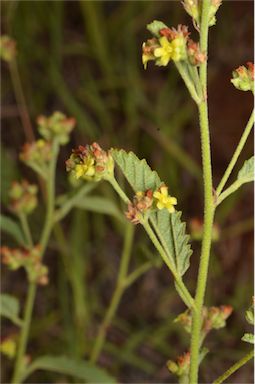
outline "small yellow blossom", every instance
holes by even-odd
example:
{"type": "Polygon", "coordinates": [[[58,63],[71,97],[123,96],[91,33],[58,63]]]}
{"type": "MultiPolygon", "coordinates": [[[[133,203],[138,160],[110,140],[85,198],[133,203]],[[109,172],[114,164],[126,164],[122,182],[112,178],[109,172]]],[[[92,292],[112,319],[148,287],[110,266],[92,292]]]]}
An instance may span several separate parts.
{"type": "Polygon", "coordinates": [[[0,345],[0,351],[9,358],[11,359],[15,356],[16,352],[16,343],[14,339],[12,338],[7,338],[3,340],[0,345]]]}
{"type": "Polygon", "coordinates": [[[94,162],[95,162],[93,158],[89,157],[88,156],[84,164],[77,164],[75,167],[75,175],[76,179],[78,179],[85,176],[94,176],[95,172],[94,162]]]}
{"type": "Polygon", "coordinates": [[[161,209],[165,208],[170,212],[168,213],[173,213],[175,210],[174,205],[178,204],[177,203],[177,199],[174,197],[169,196],[168,192],[168,188],[165,186],[161,186],[159,190],[154,192],[152,196],[158,200],[156,205],[158,209],[162,210],[161,209]]]}
{"type": "Polygon", "coordinates": [[[164,36],[159,39],[160,46],[162,47],[154,49],[154,55],[157,59],[158,57],[157,64],[161,66],[165,66],[168,64],[172,57],[173,49],[172,45],[165,36],[164,36]]]}

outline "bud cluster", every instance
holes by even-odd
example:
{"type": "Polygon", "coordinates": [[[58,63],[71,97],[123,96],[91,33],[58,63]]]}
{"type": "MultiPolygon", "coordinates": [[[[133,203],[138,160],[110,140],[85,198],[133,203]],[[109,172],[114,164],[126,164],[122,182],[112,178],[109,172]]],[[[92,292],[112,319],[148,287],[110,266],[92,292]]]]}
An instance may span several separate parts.
{"type": "Polygon", "coordinates": [[[52,157],[52,148],[51,143],[47,142],[42,139],[36,141],[31,143],[25,143],[22,148],[20,155],[20,160],[22,160],[25,164],[33,169],[44,177],[47,177],[47,168],[50,161],[52,157]]]}
{"type": "Polygon", "coordinates": [[[175,210],[174,205],[178,204],[177,203],[177,199],[175,197],[171,197],[168,193],[168,187],[163,184],[154,192],[150,189],[144,192],[138,191],[135,195],[132,202],[128,204],[128,209],[125,214],[128,220],[137,225],[140,221],[141,215],[143,215],[147,212],[152,209],[167,209],[172,214],[175,210]]]}
{"type": "MultiPolygon", "coordinates": [[[[183,4],[184,8],[188,14],[192,17],[194,24],[198,30],[200,26],[200,25],[202,10],[202,5],[203,1],[201,0],[183,0],[182,4],[183,4]]],[[[219,8],[222,3],[222,0],[211,0],[210,2],[209,15],[209,26],[211,26],[215,25],[216,21],[216,16],[215,16],[219,8]]]]}
{"type": "Polygon", "coordinates": [[[4,35],[0,37],[0,57],[4,60],[8,62],[10,62],[15,58],[16,54],[16,41],[6,35],[4,35]]]}
{"type": "Polygon", "coordinates": [[[231,80],[232,84],[238,89],[244,91],[250,91],[254,92],[254,64],[251,62],[247,62],[247,67],[243,66],[238,67],[234,72],[233,70],[233,77],[231,80]]]}
{"type": "Polygon", "coordinates": [[[185,375],[188,374],[190,363],[190,352],[187,352],[182,355],[178,357],[176,361],[170,360],[167,362],[167,366],[170,372],[180,377],[185,375]]]}
{"type": "Polygon", "coordinates": [[[66,170],[72,174],[76,179],[81,179],[97,181],[104,179],[108,179],[113,176],[114,166],[114,161],[109,151],[107,152],[102,149],[97,143],[93,143],[92,145],[80,146],[72,151],[70,158],[66,162],[66,170]]]}
{"type": "Polygon", "coordinates": [[[38,129],[41,135],[45,140],[50,141],[54,139],[58,140],[59,144],[64,145],[69,141],[69,137],[70,133],[73,129],[76,123],[76,121],[73,117],[67,118],[63,113],[56,111],[49,117],[44,116],[42,115],[37,118],[38,129]]]}
{"type": "MultiPolygon", "coordinates": [[[[219,329],[225,327],[227,318],[232,314],[233,308],[228,305],[223,305],[219,307],[203,307],[203,314],[202,333],[205,337],[212,329],[219,329]]],[[[192,322],[192,318],[191,314],[189,310],[188,310],[178,316],[175,321],[181,324],[188,333],[191,333],[192,322]]]]}
{"type": "Polygon", "coordinates": [[[200,52],[199,44],[193,42],[189,37],[188,27],[183,25],[178,25],[177,29],[173,28],[168,28],[166,25],[159,21],[155,21],[147,26],[148,29],[155,37],[146,41],[148,42],[143,43],[143,47],[142,61],[146,69],[149,60],[155,61],[155,64],[159,66],[166,66],[172,60],[176,62],[187,60],[193,65],[198,65],[206,60],[206,55],[200,52]]]}
{"type": "Polygon", "coordinates": [[[18,215],[23,214],[27,215],[31,213],[36,207],[38,202],[37,195],[38,189],[36,185],[30,184],[27,180],[22,180],[20,183],[16,181],[12,182],[11,188],[9,192],[9,196],[11,200],[10,205],[11,210],[18,215]]]}
{"type": "Polygon", "coordinates": [[[3,246],[0,250],[2,256],[2,260],[3,264],[7,265],[11,270],[16,270],[21,267],[25,268],[29,281],[42,285],[46,285],[48,282],[48,268],[42,264],[41,259],[41,250],[39,244],[31,249],[10,249],[9,247],[3,246]]]}
{"type": "Polygon", "coordinates": [[[148,190],[144,192],[137,192],[133,200],[133,202],[128,204],[128,209],[126,213],[125,211],[125,214],[128,220],[129,220],[134,224],[138,224],[140,221],[140,215],[143,214],[151,208],[153,203],[153,191],[149,189],[150,190],[148,190]]]}

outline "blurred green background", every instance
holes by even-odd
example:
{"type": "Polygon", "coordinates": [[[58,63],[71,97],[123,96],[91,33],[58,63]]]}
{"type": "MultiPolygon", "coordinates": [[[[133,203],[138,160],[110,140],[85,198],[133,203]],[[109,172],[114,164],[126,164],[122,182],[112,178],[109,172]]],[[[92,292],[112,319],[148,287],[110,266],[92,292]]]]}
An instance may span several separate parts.
{"type": "MultiPolygon", "coordinates": [[[[170,188],[171,193],[178,198],[178,206],[188,224],[195,217],[202,219],[203,209],[199,128],[196,109],[174,67],[160,68],[150,64],[145,72],[141,62],[141,43],[150,37],[145,25],[154,19],[160,19],[168,25],[188,24],[194,40],[199,38],[179,1],[2,1],[2,34],[8,34],[17,41],[17,60],[18,76],[10,72],[6,63],[2,63],[2,98],[1,113],[2,135],[2,168],[1,177],[3,212],[7,212],[7,193],[11,180],[23,177],[36,182],[34,174],[18,161],[18,154],[23,143],[28,140],[26,127],[22,124],[20,113],[27,113],[17,107],[14,88],[22,87],[35,136],[37,136],[35,120],[40,113],[48,115],[57,109],[77,119],[77,126],[72,135],[71,143],[61,150],[58,166],[57,191],[60,195],[71,189],[67,179],[64,163],[73,147],[96,141],[104,148],[116,147],[134,151],[141,158],[145,157],[170,188]]],[[[62,231],[53,234],[45,261],[50,270],[50,284],[45,288],[39,288],[29,346],[29,354],[33,357],[46,353],[85,357],[91,346],[114,289],[123,242],[124,226],[113,216],[92,212],[88,210],[76,209],[62,222],[62,231]]],[[[188,348],[188,336],[173,320],[184,308],[174,290],[173,281],[166,267],[153,267],[125,292],[115,318],[107,333],[107,341],[99,362],[122,382],[173,383],[177,381],[168,371],[164,363],[170,358],[174,359],[188,348]]],[[[230,304],[235,308],[226,329],[211,333],[206,342],[210,352],[201,366],[202,382],[209,382],[245,354],[249,346],[240,340],[247,328],[244,314],[250,303],[253,290],[253,188],[248,184],[220,206],[216,219],[220,232],[220,240],[214,243],[209,273],[207,300],[208,305],[230,304]]],[[[253,100],[251,95],[236,90],[230,83],[232,69],[253,59],[253,1],[225,1],[218,12],[216,25],[210,31],[209,72],[209,100],[214,186],[216,187],[230,159],[251,111],[253,100]]],[[[143,231],[137,226],[132,250],[131,269],[147,260],[148,256],[158,257],[143,231]]],[[[13,293],[23,301],[26,293],[25,274],[21,271],[10,273],[2,267],[2,291],[13,293]]],[[[194,293],[200,245],[194,241],[191,267],[186,276],[187,284],[194,293]]],[[[72,382],[70,378],[45,372],[33,374],[28,382],[72,382]]],[[[247,366],[230,379],[232,383],[251,383],[253,375],[251,366],[247,366]]],[[[92,192],[110,199],[120,208],[118,198],[108,185],[102,183],[92,192]]],[[[35,237],[41,226],[44,209],[41,204],[30,219],[35,237]]],[[[239,160],[233,179],[242,164],[254,151],[251,137],[239,160]]],[[[2,382],[6,382],[10,374],[12,363],[2,358],[2,382]]],[[[2,336],[15,333],[16,329],[8,322],[3,322],[2,336]]],[[[5,235],[2,239],[4,244],[12,245],[12,240],[5,235]]]]}

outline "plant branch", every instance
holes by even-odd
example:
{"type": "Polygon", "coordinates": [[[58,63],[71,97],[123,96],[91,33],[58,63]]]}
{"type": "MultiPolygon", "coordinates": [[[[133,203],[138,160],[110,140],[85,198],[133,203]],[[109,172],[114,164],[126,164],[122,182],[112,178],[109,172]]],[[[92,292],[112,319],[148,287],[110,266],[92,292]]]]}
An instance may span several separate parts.
{"type": "Polygon", "coordinates": [[[126,227],[125,237],[124,242],[123,250],[120,263],[116,287],[112,296],[111,301],[104,318],[100,326],[91,354],[90,361],[95,364],[103,347],[107,331],[108,328],[116,312],[122,296],[125,289],[126,288],[125,281],[128,271],[131,254],[132,244],[133,244],[134,228],[129,222],[126,227]]]}
{"type": "Polygon", "coordinates": [[[27,216],[25,214],[21,213],[19,216],[20,221],[22,229],[26,239],[27,246],[30,248],[34,247],[33,246],[33,242],[31,232],[28,223],[27,216]]]}
{"type": "MultiPolygon", "coordinates": [[[[201,254],[198,276],[195,300],[196,311],[192,312],[191,354],[190,372],[189,383],[196,384],[198,381],[199,354],[201,337],[202,311],[206,287],[210,253],[213,221],[214,213],[213,198],[211,157],[210,144],[209,124],[208,117],[207,92],[207,61],[206,61],[200,65],[200,81],[204,98],[202,102],[198,107],[199,111],[201,139],[202,158],[204,187],[204,227],[201,254]]],[[[210,0],[204,0],[202,3],[202,15],[200,41],[200,47],[201,51],[207,53],[208,43],[209,14],[210,0]]]]}
{"type": "MultiPolygon", "coordinates": [[[[164,261],[172,273],[177,285],[182,293],[182,298],[187,306],[187,307],[195,309],[194,301],[188,290],[183,282],[181,278],[177,273],[175,268],[169,260],[169,258],[167,254],[157,238],[148,221],[141,218],[140,222],[144,228],[155,247],[158,251],[164,261]]],[[[109,180],[116,191],[126,204],[130,203],[129,199],[121,188],[117,182],[115,178],[109,180]]]]}
{"type": "Polygon", "coordinates": [[[251,351],[236,363],[230,367],[227,371],[214,381],[213,384],[219,384],[223,383],[223,382],[240,368],[244,365],[250,360],[254,357],[254,350],[251,350],[251,351]]]}
{"type": "Polygon", "coordinates": [[[20,377],[22,374],[23,369],[25,364],[24,360],[29,332],[31,321],[36,290],[36,284],[30,282],[29,284],[26,302],[25,305],[24,314],[21,331],[19,343],[17,352],[15,365],[13,377],[11,381],[12,384],[16,384],[20,382],[20,377]]]}
{"type": "Polygon", "coordinates": [[[219,184],[216,191],[218,197],[221,193],[225,185],[228,180],[231,173],[237,161],[244,146],[251,131],[253,127],[254,121],[254,110],[253,110],[246,126],[244,131],[238,144],[231,160],[219,184]]]}
{"type": "MultiPolygon", "coordinates": [[[[26,352],[31,321],[37,287],[36,283],[30,283],[29,284],[27,297],[26,301],[25,308],[23,323],[20,336],[18,348],[13,377],[11,383],[14,384],[20,383],[20,378],[22,374],[22,370],[24,363],[24,356],[26,352]]],[[[53,217],[55,202],[55,180],[56,164],[58,155],[59,147],[58,143],[55,141],[53,144],[53,156],[50,164],[49,177],[47,185],[47,209],[44,226],[41,236],[40,240],[41,250],[41,258],[42,258],[46,248],[50,235],[53,223],[53,217]]]]}

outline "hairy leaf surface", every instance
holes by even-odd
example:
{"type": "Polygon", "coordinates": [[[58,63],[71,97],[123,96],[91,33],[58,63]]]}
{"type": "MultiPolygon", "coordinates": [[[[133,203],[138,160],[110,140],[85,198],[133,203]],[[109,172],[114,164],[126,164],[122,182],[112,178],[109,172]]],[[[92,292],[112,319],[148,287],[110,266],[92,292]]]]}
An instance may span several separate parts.
{"type": "Polygon", "coordinates": [[[157,173],[150,168],[145,159],[141,160],[132,152],[127,152],[123,150],[119,150],[113,149],[111,153],[115,161],[120,168],[124,175],[127,180],[135,192],[140,191],[144,191],[149,189],[156,190],[162,183],[157,173]]]}
{"type": "Polygon", "coordinates": [[[181,221],[181,211],[176,211],[171,214],[165,209],[152,214],[150,218],[153,224],[153,226],[170,260],[174,265],[179,275],[182,276],[186,272],[189,267],[190,261],[190,257],[192,253],[191,247],[189,243],[189,236],[185,233],[186,228],[186,224],[181,221]]]}

